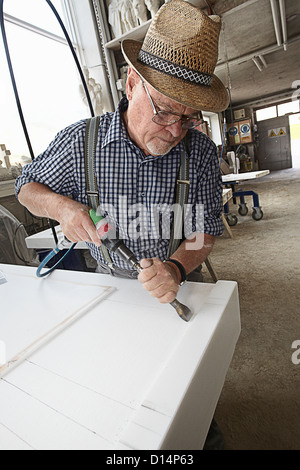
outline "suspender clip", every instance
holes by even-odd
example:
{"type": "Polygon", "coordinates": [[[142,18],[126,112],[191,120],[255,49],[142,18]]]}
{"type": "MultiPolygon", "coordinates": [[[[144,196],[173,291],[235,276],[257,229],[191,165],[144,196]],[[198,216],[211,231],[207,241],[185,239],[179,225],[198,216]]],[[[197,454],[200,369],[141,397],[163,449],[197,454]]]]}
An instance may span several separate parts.
{"type": "Polygon", "coordinates": [[[183,184],[190,185],[190,180],[179,180],[178,178],[177,183],[178,184],[183,184]]]}

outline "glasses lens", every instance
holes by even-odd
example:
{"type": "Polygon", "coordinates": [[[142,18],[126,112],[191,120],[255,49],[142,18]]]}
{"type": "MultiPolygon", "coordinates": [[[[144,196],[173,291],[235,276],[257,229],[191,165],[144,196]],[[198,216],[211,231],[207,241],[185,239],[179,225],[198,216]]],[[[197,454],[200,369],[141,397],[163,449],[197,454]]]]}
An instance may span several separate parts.
{"type": "Polygon", "coordinates": [[[163,111],[159,111],[153,116],[152,120],[156,123],[160,125],[166,126],[171,125],[180,120],[180,117],[177,116],[173,114],[163,111]]]}
{"type": "Polygon", "coordinates": [[[191,129],[195,128],[199,126],[203,123],[203,120],[201,119],[195,119],[189,118],[191,119],[188,119],[182,123],[182,128],[185,129],[191,129]]]}
{"type": "Polygon", "coordinates": [[[179,121],[181,121],[183,130],[184,129],[190,129],[194,128],[198,126],[203,123],[202,119],[196,118],[197,117],[193,118],[182,117],[182,118],[177,115],[163,111],[158,111],[153,117],[152,119],[155,123],[160,125],[165,126],[171,125],[179,121]]]}

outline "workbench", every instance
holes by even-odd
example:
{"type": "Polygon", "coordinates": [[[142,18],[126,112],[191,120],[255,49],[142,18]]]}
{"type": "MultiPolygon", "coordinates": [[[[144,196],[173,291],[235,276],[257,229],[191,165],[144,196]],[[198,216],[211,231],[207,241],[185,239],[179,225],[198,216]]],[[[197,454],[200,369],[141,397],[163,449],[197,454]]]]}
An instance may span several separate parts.
{"type": "Polygon", "coordinates": [[[0,449],[78,449],[131,450],[148,449],[189,450],[202,448],[218,401],[240,332],[240,316],[237,283],[229,281],[219,281],[215,284],[187,283],[179,289],[178,300],[189,306],[195,314],[190,322],[184,322],[169,304],[161,304],[147,293],[138,281],[116,278],[102,274],[56,270],[46,278],[36,278],[36,268],[0,264],[1,283],[0,340],[2,347],[2,365],[0,372],[0,449]],[[79,311],[83,313],[75,320],[63,328],[63,318],[79,311]],[[46,335],[47,330],[53,331],[53,325],[60,322],[59,334],[46,335]],[[3,345],[7,346],[5,360],[3,356],[3,345]]]}
{"type": "Polygon", "coordinates": [[[222,182],[225,184],[229,184],[238,183],[243,181],[252,180],[268,175],[271,172],[268,170],[260,170],[258,171],[249,172],[241,173],[237,173],[239,174],[234,173],[223,175],[222,176],[222,182]]]}

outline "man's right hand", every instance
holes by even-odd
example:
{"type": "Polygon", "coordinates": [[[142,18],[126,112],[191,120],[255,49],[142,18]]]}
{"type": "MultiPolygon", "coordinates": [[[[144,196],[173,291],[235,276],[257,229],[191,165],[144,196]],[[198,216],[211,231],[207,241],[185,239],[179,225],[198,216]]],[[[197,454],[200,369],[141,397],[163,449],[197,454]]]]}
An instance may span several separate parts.
{"type": "Polygon", "coordinates": [[[42,184],[33,182],[25,184],[21,189],[18,196],[19,202],[29,209],[29,211],[35,215],[48,218],[55,220],[59,223],[66,238],[73,242],[85,241],[94,243],[98,246],[102,245],[94,224],[89,215],[89,208],[84,205],[65,196],[55,193],[48,187],[42,184]]]}
{"type": "Polygon", "coordinates": [[[58,219],[63,233],[70,241],[75,242],[83,241],[95,243],[95,245],[100,246],[101,242],[100,237],[99,237],[94,224],[91,219],[89,215],[89,207],[72,200],[68,200],[60,209],[58,219]]]}

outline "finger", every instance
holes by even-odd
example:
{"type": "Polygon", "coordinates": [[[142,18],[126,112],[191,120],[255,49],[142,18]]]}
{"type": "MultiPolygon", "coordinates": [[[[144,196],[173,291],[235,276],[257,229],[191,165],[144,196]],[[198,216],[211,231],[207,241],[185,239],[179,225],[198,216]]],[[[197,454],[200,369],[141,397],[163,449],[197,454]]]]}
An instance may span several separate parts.
{"type": "Polygon", "coordinates": [[[178,291],[178,285],[174,281],[170,273],[167,273],[166,276],[160,277],[162,276],[155,276],[147,281],[142,282],[143,288],[149,292],[152,296],[162,300],[164,302],[168,302],[173,301],[178,291]]]}
{"type": "Polygon", "coordinates": [[[175,296],[178,291],[178,286],[172,281],[167,280],[167,281],[158,282],[158,279],[154,278],[149,281],[142,284],[145,290],[146,290],[151,293],[152,296],[159,298],[161,298],[171,293],[171,297],[174,293],[174,298],[176,297],[175,296]]]}
{"type": "Polygon", "coordinates": [[[149,270],[150,268],[148,269],[142,269],[138,276],[138,279],[143,285],[148,282],[154,278],[155,278],[156,274],[157,274],[155,270],[149,270]]]}
{"type": "Polygon", "coordinates": [[[102,245],[101,244],[101,239],[95,227],[95,226],[91,220],[90,218],[89,220],[85,221],[83,225],[83,227],[85,231],[87,239],[84,241],[88,241],[93,243],[98,246],[102,245]]]}
{"type": "Polygon", "coordinates": [[[145,285],[143,285],[146,290],[154,297],[158,299],[160,303],[169,303],[173,301],[176,297],[178,290],[178,286],[174,286],[171,288],[167,287],[163,284],[152,290],[150,290],[146,289],[145,285]]]}
{"type": "Polygon", "coordinates": [[[63,232],[66,238],[73,242],[78,242],[83,241],[87,242],[94,243],[100,246],[101,242],[98,236],[97,235],[95,228],[94,229],[96,235],[94,235],[94,240],[92,239],[87,231],[84,227],[80,226],[73,226],[72,229],[63,228],[63,232]]]}
{"type": "Polygon", "coordinates": [[[76,232],[78,240],[78,241],[82,241],[92,243],[93,241],[90,237],[88,233],[85,229],[84,227],[76,227],[76,232]]]}
{"type": "Polygon", "coordinates": [[[153,260],[151,259],[142,259],[140,262],[141,267],[144,269],[148,268],[152,266],[153,266],[153,260]]]}
{"type": "Polygon", "coordinates": [[[142,267],[142,271],[140,273],[138,277],[138,280],[143,284],[156,276],[157,272],[157,270],[154,264],[152,259],[142,259],[140,262],[140,266],[142,267]]]}
{"type": "Polygon", "coordinates": [[[78,242],[78,236],[76,230],[74,230],[74,228],[69,229],[66,227],[61,226],[62,230],[62,232],[65,238],[70,241],[74,243],[78,242]]]}
{"type": "Polygon", "coordinates": [[[101,240],[99,235],[93,222],[90,217],[89,212],[85,211],[86,210],[81,210],[77,223],[78,221],[77,230],[78,235],[82,237],[82,241],[86,241],[94,243],[97,245],[101,244],[100,240],[101,240]],[[84,232],[82,230],[83,228],[84,232]]]}
{"type": "Polygon", "coordinates": [[[161,303],[169,303],[174,301],[176,297],[177,293],[178,292],[170,291],[164,295],[160,297],[157,297],[158,301],[161,303]]]}

